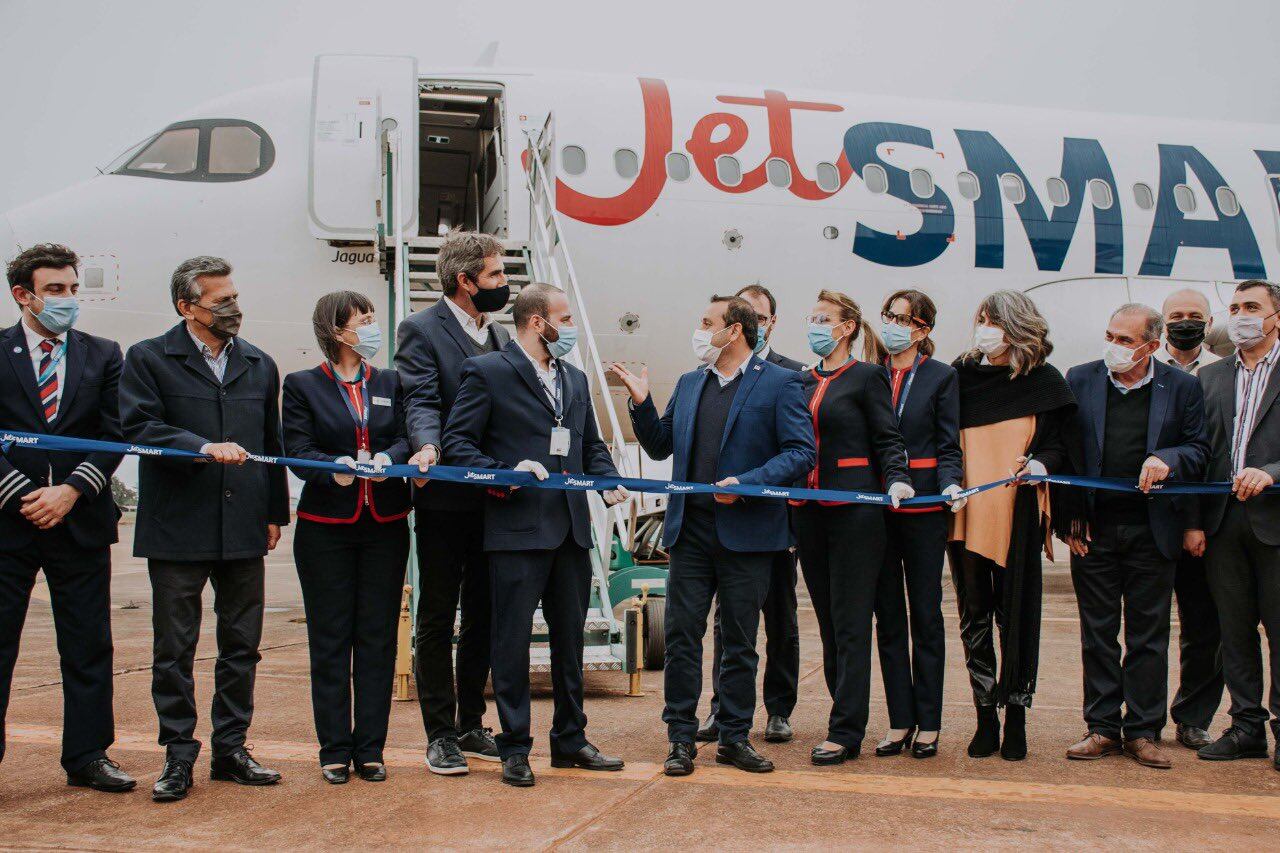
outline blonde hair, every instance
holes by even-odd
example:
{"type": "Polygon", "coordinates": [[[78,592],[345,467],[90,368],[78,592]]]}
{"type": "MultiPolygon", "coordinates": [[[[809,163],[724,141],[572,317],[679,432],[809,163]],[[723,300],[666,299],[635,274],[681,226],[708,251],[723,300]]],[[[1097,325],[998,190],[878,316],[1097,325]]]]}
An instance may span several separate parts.
{"type": "Polygon", "coordinates": [[[863,343],[863,361],[879,363],[888,357],[888,351],[873,328],[864,322],[861,307],[850,297],[844,293],[823,288],[817,295],[817,300],[834,304],[839,308],[840,322],[854,322],[855,328],[849,345],[852,351],[852,337],[856,337],[861,331],[863,343]]]}
{"type": "MultiPolygon", "coordinates": [[[[1026,374],[1045,363],[1053,350],[1053,345],[1049,340],[1049,326],[1031,299],[1021,292],[1010,290],[1001,290],[991,294],[982,301],[974,315],[975,330],[981,316],[985,314],[988,322],[1001,329],[1010,352],[1009,366],[1012,378],[1026,374]]],[[[981,360],[982,353],[975,347],[964,354],[964,359],[981,360]]]]}

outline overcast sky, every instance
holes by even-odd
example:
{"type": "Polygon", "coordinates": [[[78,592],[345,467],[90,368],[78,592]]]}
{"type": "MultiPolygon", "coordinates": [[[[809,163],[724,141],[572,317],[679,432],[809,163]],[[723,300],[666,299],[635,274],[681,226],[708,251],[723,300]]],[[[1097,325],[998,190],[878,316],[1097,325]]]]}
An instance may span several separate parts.
{"type": "Polygon", "coordinates": [[[766,5],[754,2],[519,0],[478,1],[244,0],[0,0],[0,211],[81,180],[125,148],[205,99],[264,82],[309,75],[315,54],[327,52],[411,53],[427,64],[472,64],[489,41],[500,41],[499,65],[623,72],[1107,111],[1280,122],[1279,1],[1270,0],[792,0],[766,5]]]}

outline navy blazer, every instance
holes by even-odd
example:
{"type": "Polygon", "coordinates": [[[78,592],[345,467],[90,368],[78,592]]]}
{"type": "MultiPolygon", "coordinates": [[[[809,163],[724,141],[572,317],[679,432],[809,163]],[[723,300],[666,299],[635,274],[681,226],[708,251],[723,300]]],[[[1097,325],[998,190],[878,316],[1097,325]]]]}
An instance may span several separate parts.
{"type": "Polygon", "coordinates": [[[789,370],[800,371],[806,369],[803,363],[783,355],[771,348],[769,353],[765,360],[772,363],[789,370]]]}
{"type": "MultiPolygon", "coordinates": [[[[501,351],[469,359],[462,367],[462,381],[443,435],[444,463],[463,467],[509,469],[526,459],[540,462],[551,472],[613,476],[617,474],[609,449],[598,433],[586,374],[562,360],[563,426],[570,430],[570,447],[567,457],[550,456],[551,431],[555,424],[553,408],[528,357],[514,339],[501,351]]],[[[485,550],[546,550],[560,547],[571,532],[578,546],[589,550],[593,544],[587,495],[583,492],[534,488],[488,489],[464,486],[485,494],[485,550]]]]}
{"type": "MultiPolygon", "coordinates": [[[[120,385],[121,426],[128,442],[197,451],[206,443],[236,442],[250,453],[283,456],[279,414],[280,381],[277,367],[271,357],[242,338],[234,338],[222,382],[217,380],[182,321],[163,335],[134,344],[126,354],[120,385]]],[[[266,556],[268,523],[286,524],[291,520],[285,467],[251,462],[237,466],[166,457],[143,457],[139,461],[139,502],[134,543],[134,556],[173,561],[235,560],[266,556]]]]}
{"type": "MultiPolygon", "coordinates": [[[[1146,454],[1156,456],[1169,466],[1171,480],[1199,480],[1203,473],[1209,449],[1205,427],[1203,394],[1198,379],[1184,372],[1156,360],[1148,421],[1146,454]]],[[[1077,472],[1086,476],[1101,476],[1108,388],[1110,383],[1109,372],[1103,361],[1098,360],[1071,368],[1065,376],[1078,403],[1070,436],[1069,455],[1077,472]]],[[[1184,525],[1179,516],[1186,497],[1148,497],[1146,501],[1152,532],[1161,553],[1168,559],[1176,559],[1181,552],[1184,525]]],[[[1092,521],[1095,489],[1086,491],[1086,517],[1092,521]]]]}
{"type": "MultiPolygon", "coordinates": [[[[807,474],[816,464],[815,440],[801,375],[752,355],[730,407],[717,464],[717,480],[732,476],[744,485],[785,486],[807,474]]],[[[651,396],[631,409],[631,417],[636,437],[649,456],[659,461],[674,455],[673,480],[687,481],[691,467],[695,420],[704,383],[710,380],[708,368],[698,368],[679,377],[664,413],[660,417],[651,396]]],[[[791,546],[786,500],[747,498],[728,504],[715,503],[714,512],[717,534],[722,545],[730,550],[744,552],[784,551],[791,546]]],[[[685,495],[671,494],[665,515],[663,544],[670,549],[678,540],[683,520],[685,495]]]]}
{"type": "MultiPolygon", "coordinates": [[[[0,427],[20,431],[116,442],[122,441],[118,412],[118,384],[123,360],[118,343],[72,329],[62,337],[66,340],[65,372],[57,416],[52,424],[47,422],[40,404],[36,378],[21,321],[0,334],[0,345],[8,356],[0,370],[0,427]]],[[[82,549],[105,547],[116,542],[118,513],[109,482],[122,457],[116,454],[47,452],[12,444],[7,452],[0,453],[0,551],[17,551],[30,546],[36,528],[21,515],[22,497],[40,487],[55,484],[70,484],[82,494],[60,525],[82,549]]]]}
{"type": "MultiPolygon", "coordinates": [[[[959,401],[957,372],[952,366],[928,356],[920,362],[908,387],[909,373],[903,376],[898,405],[893,406],[908,455],[908,471],[915,493],[920,496],[939,494],[950,485],[964,486],[963,458],[959,438],[959,401]],[[906,393],[905,404],[900,398],[906,393]]],[[[895,511],[912,513],[941,511],[945,506],[921,508],[902,508],[895,511]]]]}
{"type": "MultiPolygon", "coordinates": [[[[463,362],[476,354],[474,341],[464,330],[443,298],[434,305],[407,317],[398,328],[395,364],[404,388],[408,439],[412,454],[428,443],[443,451],[443,431],[459,390],[463,362]]],[[[415,503],[434,510],[468,511],[480,509],[483,501],[482,490],[453,483],[431,481],[420,489],[415,489],[415,503]]],[[[499,322],[491,321],[499,350],[510,342],[510,334],[499,322]]]]}
{"type": "MultiPolygon", "coordinates": [[[[332,462],[341,457],[359,458],[358,427],[342,397],[348,392],[339,387],[327,364],[289,374],[283,382],[282,423],[285,455],[296,458],[332,462]]],[[[410,495],[407,480],[392,477],[377,483],[360,477],[351,486],[340,486],[329,472],[305,468],[292,468],[304,484],[297,508],[297,517],[324,523],[351,524],[359,520],[366,509],[375,522],[391,522],[407,517],[410,507],[410,495]]],[[[379,370],[367,364],[368,448],[371,455],[385,453],[394,464],[404,464],[410,456],[404,416],[404,401],[399,377],[395,370],[379,370]]]]}

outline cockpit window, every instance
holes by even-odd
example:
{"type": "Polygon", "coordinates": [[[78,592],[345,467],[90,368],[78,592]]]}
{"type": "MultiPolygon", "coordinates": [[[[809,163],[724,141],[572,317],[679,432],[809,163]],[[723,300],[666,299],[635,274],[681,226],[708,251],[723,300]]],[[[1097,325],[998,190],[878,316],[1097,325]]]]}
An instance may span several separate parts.
{"type": "Polygon", "coordinates": [[[112,170],[113,174],[202,182],[225,182],[246,180],[265,173],[274,163],[274,145],[262,127],[248,121],[233,119],[203,119],[175,123],[135,149],[138,153],[122,158],[121,164],[112,170]]]}

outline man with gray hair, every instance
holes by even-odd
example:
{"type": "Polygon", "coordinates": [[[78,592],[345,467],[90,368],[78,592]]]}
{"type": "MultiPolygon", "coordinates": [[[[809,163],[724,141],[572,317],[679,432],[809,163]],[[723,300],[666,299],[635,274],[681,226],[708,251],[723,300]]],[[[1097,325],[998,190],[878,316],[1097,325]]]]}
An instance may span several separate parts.
{"type": "Polygon", "coordinates": [[[200,745],[193,735],[197,718],[192,670],[201,619],[201,595],[206,582],[213,584],[218,646],[213,704],[211,778],[249,785],[273,785],[281,775],[258,764],[244,747],[253,709],[253,686],[263,622],[265,555],[275,547],[290,516],[285,468],[245,463],[249,454],[283,456],[280,428],[278,368],[270,356],[238,336],[242,318],[229,262],[205,255],[182,262],[171,277],[171,299],[182,320],[165,334],[133,345],[128,351],[120,383],[121,426],[127,442],[202,453],[207,461],[144,456],[139,462],[139,499],[134,540],[134,556],[147,558],[153,593],[153,647],[152,691],[167,761],[153,789],[154,801],[177,801],[187,795],[200,745]]]}
{"type": "Polygon", "coordinates": [[[1071,550],[1071,570],[1080,616],[1084,678],[1084,716],[1089,732],[1066,751],[1067,759],[1091,760],[1124,753],[1146,767],[1167,769],[1172,763],[1156,741],[1167,714],[1167,659],[1175,562],[1182,549],[1183,522],[1170,500],[1151,497],[1152,488],[1165,479],[1195,480],[1201,475],[1208,449],[1204,430],[1203,395],[1194,377],[1154,360],[1164,326],[1160,313],[1145,305],[1130,303],[1117,308],[1107,327],[1102,359],[1072,368],[1065,377],[1079,403],[1066,439],[1073,474],[1137,482],[1138,491],[1064,489],[1053,522],[1071,550]],[[1123,620],[1123,656],[1118,638],[1123,620]]]}

